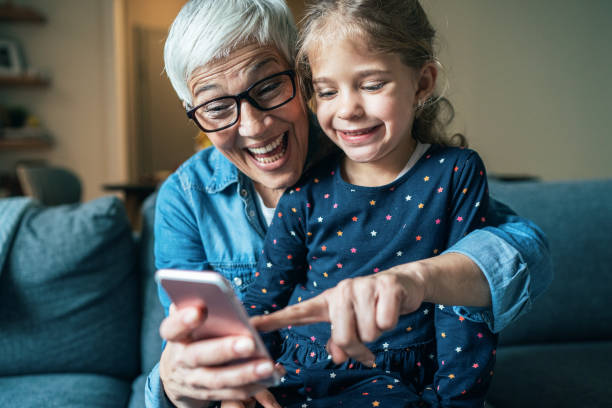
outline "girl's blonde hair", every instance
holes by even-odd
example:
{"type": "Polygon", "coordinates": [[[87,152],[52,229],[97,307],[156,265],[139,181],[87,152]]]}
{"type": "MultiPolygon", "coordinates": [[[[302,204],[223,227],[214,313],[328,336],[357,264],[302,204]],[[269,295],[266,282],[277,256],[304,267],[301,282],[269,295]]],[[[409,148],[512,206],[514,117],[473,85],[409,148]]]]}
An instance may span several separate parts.
{"type": "MultiPolygon", "coordinates": [[[[296,66],[302,80],[301,85],[307,98],[313,96],[312,75],[307,55],[329,45],[327,39],[346,37],[362,39],[372,52],[398,54],[403,63],[412,68],[420,69],[427,63],[437,61],[434,54],[434,46],[435,32],[418,0],[317,0],[307,5],[298,42],[298,51],[296,59],[296,66]]],[[[412,130],[413,137],[422,143],[467,146],[466,138],[459,133],[449,137],[446,133],[446,127],[454,118],[454,110],[450,102],[444,97],[435,95],[430,98],[417,110],[412,130]]]]}

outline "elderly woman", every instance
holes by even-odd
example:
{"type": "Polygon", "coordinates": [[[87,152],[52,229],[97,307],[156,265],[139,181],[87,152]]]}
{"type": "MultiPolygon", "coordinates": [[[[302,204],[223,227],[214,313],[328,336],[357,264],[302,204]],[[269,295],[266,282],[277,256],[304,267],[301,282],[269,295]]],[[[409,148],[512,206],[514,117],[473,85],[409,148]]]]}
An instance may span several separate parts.
{"type": "MultiPolygon", "coordinates": [[[[184,6],[171,27],[165,47],[166,71],[190,118],[208,135],[214,147],[197,153],[183,164],[163,185],[158,195],[155,228],[156,267],[197,270],[215,269],[232,283],[239,297],[251,282],[267,228],[279,198],[285,189],[296,182],[304,170],[323,157],[330,147],[308,109],[301,85],[293,72],[296,32],[290,12],[283,0],[192,0],[184,6]]],[[[397,315],[406,303],[416,308],[424,301],[455,305],[455,312],[467,319],[485,321],[496,333],[527,310],[552,277],[547,245],[541,231],[527,220],[520,219],[501,204],[493,202],[488,216],[489,226],[473,232],[442,254],[422,261],[405,264],[376,275],[386,278],[382,289],[396,295],[371,299],[372,319],[382,310],[397,315]]],[[[240,399],[255,395],[265,406],[279,406],[257,381],[269,377],[274,370],[281,370],[265,359],[245,361],[255,349],[251,338],[231,337],[194,341],[189,334],[205,319],[205,312],[196,308],[175,309],[161,289],[160,298],[168,314],[159,331],[166,341],[159,364],[150,374],[146,390],[147,407],[206,406],[206,401],[240,399]]],[[[281,327],[293,318],[302,323],[320,320],[335,321],[326,314],[324,301],[311,303],[277,319],[271,314],[265,328],[281,327]]],[[[355,332],[335,348],[335,352],[358,359],[363,347],[356,327],[360,322],[354,322],[355,332]]],[[[356,284],[335,302],[350,304],[350,296],[358,296],[363,285],[356,284]]],[[[365,325],[378,331],[376,320],[365,325]]],[[[349,314],[339,319],[355,319],[349,314]]]]}

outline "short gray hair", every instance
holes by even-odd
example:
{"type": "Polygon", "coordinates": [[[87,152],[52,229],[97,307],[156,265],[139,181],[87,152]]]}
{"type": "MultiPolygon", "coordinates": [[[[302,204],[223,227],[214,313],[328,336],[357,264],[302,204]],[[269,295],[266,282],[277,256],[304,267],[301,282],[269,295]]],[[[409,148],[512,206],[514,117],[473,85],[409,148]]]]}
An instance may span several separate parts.
{"type": "Polygon", "coordinates": [[[180,11],[171,26],[165,43],[164,52],[165,70],[179,98],[189,106],[191,102],[191,95],[187,83],[191,75],[197,68],[228,56],[233,51],[248,43],[274,46],[293,68],[295,57],[297,32],[291,12],[284,0],[190,0],[180,11]]]}

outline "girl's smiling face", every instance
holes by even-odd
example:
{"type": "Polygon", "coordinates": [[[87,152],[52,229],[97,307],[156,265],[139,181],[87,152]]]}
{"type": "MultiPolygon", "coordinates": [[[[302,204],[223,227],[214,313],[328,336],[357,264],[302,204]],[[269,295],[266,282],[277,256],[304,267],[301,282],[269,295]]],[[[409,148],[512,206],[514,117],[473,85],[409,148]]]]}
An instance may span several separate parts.
{"type": "Polygon", "coordinates": [[[426,99],[432,91],[435,83],[435,65],[427,64],[419,70],[406,66],[397,54],[374,53],[366,47],[362,38],[351,39],[346,36],[331,46],[317,47],[316,52],[308,53],[308,59],[311,67],[315,97],[317,117],[322,128],[330,139],[344,151],[351,165],[367,163],[376,165],[380,169],[402,169],[416,145],[411,133],[417,103],[426,99]]]}

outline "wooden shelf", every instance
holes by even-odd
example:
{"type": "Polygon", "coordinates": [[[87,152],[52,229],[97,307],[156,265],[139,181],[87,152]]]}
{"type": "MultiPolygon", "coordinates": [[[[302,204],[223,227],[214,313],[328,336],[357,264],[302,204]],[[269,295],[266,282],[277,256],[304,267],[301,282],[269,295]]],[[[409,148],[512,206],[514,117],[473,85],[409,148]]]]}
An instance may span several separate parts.
{"type": "Polygon", "coordinates": [[[28,139],[4,139],[0,138],[0,151],[21,150],[37,150],[48,149],[52,147],[51,141],[44,139],[34,139],[36,138],[28,139]]]}
{"type": "Polygon", "coordinates": [[[50,85],[50,80],[45,78],[31,76],[25,75],[19,76],[0,76],[0,86],[7,87],[46,87],[50,85]]]}
{"type": "Polygon", "coordinates": [[[0,5],[0,22],[17,22],[32,23],[41,24],[46,22],[46,17],[32,8],[23,6],[14,5],[10,0],[5,3],[0,5]]]}

